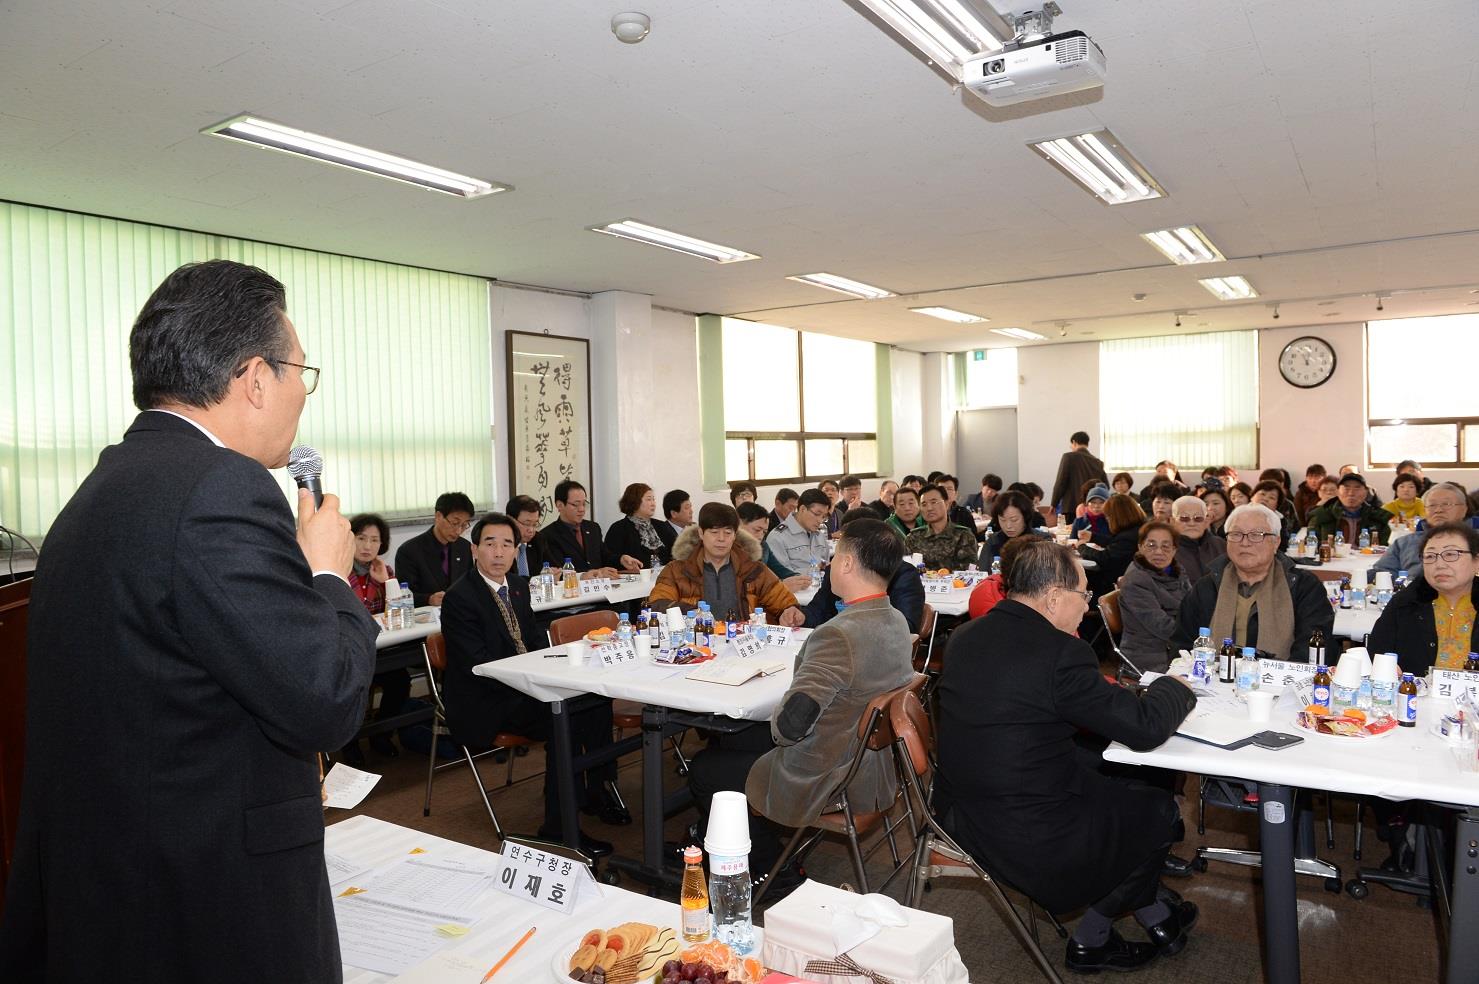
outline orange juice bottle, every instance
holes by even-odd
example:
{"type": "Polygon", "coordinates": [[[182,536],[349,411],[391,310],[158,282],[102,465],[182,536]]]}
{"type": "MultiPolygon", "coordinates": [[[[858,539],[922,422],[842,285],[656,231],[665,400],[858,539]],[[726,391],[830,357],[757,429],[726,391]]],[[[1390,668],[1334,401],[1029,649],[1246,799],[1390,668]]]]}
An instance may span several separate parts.
{"type": "Polygon", "coordinates": [[[681,903],[682,915],[681,926],[683,937],[687,942],[702,942],[710,939],[709,902],[706,879],[701,865],[702,851],[697,845],[686,847],[684,854],[685,865],[681,891],[681,903]]]}

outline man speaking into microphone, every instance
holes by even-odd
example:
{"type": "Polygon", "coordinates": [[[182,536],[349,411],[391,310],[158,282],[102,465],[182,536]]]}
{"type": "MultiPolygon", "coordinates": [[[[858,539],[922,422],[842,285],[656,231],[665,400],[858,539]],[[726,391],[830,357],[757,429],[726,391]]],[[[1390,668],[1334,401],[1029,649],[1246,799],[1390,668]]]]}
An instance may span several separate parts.
{"type": "Polygon", "coordinates": [[[0,928],[0,978],[6,981],[339,982],[342,968],[323,855],[323,825],[315,752],[342,747],[354,736],[365,711],[377,628],[347,583],[354,545],[336,497],[299,490],[297,524],[269,470],[285,465],[306,399],[318,383],[286,311],[284,286],[260,269],[224,260],[182,266],[163,281],[138,314],[129,341],[136,418],[119,444],[108,447],[51,528],[40,555],[30,607],[25,775],[19,835],[0,928]]]}

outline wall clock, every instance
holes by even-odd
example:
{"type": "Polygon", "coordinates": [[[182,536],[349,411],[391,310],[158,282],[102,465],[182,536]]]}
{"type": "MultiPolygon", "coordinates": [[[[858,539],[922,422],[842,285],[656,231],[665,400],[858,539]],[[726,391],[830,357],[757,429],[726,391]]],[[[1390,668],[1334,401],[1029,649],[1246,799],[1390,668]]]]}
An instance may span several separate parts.
{"type": "Polygon", "coordinates": [[[1286,382],[1298,388],[1312,388],[1320,386],[1331,378],[1336,366],[1336,355],[1332,346],[1326,340],[1313,336],[1305,336],[1293,340],[1284,347],[1279,358],[1280,373],[1286,382]]]}

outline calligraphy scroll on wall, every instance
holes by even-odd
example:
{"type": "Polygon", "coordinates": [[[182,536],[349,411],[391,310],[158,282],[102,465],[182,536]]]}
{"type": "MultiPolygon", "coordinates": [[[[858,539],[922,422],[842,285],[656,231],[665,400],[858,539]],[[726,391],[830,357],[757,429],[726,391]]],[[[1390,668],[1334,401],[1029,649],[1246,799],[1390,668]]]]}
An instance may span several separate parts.
{"type": "Polygon", "coordinates": [[[590,490],[592,480],[589,342],[580,338],[506,331],[506,353],[510,463],[509,474],[513,493],[529,495],[539,502],[546,522],[554,515],[554,489],[561,481],[574,478],[590,490]]]}

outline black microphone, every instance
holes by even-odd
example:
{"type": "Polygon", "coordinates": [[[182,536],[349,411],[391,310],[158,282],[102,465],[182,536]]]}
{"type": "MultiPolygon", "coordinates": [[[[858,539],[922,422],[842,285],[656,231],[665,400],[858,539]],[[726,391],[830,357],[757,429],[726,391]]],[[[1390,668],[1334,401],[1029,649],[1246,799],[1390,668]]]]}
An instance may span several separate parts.
{"type": "Polygon", "coordinates": [[[313,493],[316,509],[322,505],[323,491],[321,483],[321,476],[323,469],[323,459],[321,454],[311,446],[301,445],[291,449],[287,469],[299,488],[309,490],[313,493]]]}

